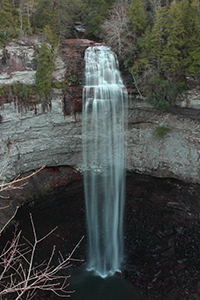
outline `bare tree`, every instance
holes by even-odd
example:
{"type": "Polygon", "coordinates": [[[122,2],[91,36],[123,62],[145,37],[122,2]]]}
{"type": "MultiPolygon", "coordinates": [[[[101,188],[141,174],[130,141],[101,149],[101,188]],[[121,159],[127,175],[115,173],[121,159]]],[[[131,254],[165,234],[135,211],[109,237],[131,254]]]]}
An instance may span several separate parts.
{"type": "MultiPolygon", "coordinates": [[[[70,267],[72,260],[81,261],[77,259],[72,258],[72,256],[84,237],[79,241],[71,253],[67,257],[59,252],[59,257],[56,265],[51,264],[55,254],[56,246],[53,247],[50,257],[35,267],[35,256],[38,244],[40,243],[56,230],[57,227],[52,230],[43,237],[39,239],[36,232],[34,223],[31,213],[30,218],[33,234],[33,244],[22,235],[22,231],[15,226],[14,234],[12,240],[7,242],[0,254],[0,300],[4,295],[5,297],[12,294],[15,300],[25,299],[28,300],[33,299],[38,290],[46,291],[50,291],[61,297],[69,297],[72,292],[68,290],[69,283],[68,282],[69,275],[63,275],[63,271],[70,267]]],[[[27,179],[41,171],[46,166],[44,166],[36,171],[25,177],[19,178],[19,176],[9,183],[1,182],[0,189],[0,197],[5,198],[1,193],[5,191],[23,187],[27,179]]],[[[0,237],[4,230],[15,216],[19,207],[17,206],[14,213],[6,223],[0,230],[0,237]]],[[[1,178],[10,155],[10,153],[0,174],[0,178],[1,178]]],[[[0,209],[5,209],[9,206],[3,206],[5,207],[0,207],[0,209]]]]}
{"type": "Polygon", "coordinates": [[[132,35],[129,30],[128,27],[127,3],[121,0],[116,5],[111,11],[109,18],[105,21],[101,28],[102,28],[103,36],[107,44],[112,47],[113,50],[121,56],[125,54],[126,51],[128,51],[131,45],[130,39],[132,35]]]}

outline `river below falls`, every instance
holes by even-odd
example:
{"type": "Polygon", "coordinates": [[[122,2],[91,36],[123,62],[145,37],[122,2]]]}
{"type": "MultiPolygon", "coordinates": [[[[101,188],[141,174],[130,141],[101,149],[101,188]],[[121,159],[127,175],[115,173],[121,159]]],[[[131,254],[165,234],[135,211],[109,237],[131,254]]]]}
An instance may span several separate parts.
{"type": "MultiPolygon", "coordinates": [[[[64,255],[72,251],[81,238],[85,236],[73,257],[78,259],[85,260],[85,262],[72,262],[72,266],[67,271],[71,275],[69,290],[76,290],[71,294],[71,299],[78,300],[128,300],[157,299],[161,300],[186,299],[191,300],[200,298],[200,186],[186,183],[173,179],[160,179],[148,176],[133,174],[127,174],[126,183],[126,193],[124,227],[125,251],[124,263],[122,267],[122,273],[106,279],[95,276],[85,271],[87,262],[87,240],[83,180],[75,181],[66,186],[55,189],[48,195],[21,208],[14,220],[19,221],[18,229],[22,229],[25,237],[32,242],[32,232],[29,214],[31,212],[39,239],[58,225],[56,230],[39,245],[37,252],[37,264],[51,255],[53,245],[64,255]]],[[[51,294],[41,292],[34,299],[60,299],[51,294]]],[[[2,239],[12,238],[12,228],[7,230],[2,239]]]]}

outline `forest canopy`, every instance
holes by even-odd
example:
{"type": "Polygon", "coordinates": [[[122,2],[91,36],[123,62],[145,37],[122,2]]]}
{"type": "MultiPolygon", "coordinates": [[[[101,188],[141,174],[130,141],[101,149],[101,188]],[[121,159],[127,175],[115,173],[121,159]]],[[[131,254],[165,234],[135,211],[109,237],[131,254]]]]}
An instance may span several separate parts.
{"type": "Polygon", "coordinates": [[[78,33],[75,29],[76,22],[80,22],[85,29],[83,37],[99,39],[105,41],[117,54],[124,65],[133,76],[134,82],[143,97],[155,107],[166,109],[172,104],[178,93],[188,89],[191,84],[199,84],[200,76],[200,0],[121,0],[117,1],[107,0],[0,0],[0,45],[5,44],[13,38],[23,35],[43,35],[53,48],[63,39],[71,37],[78,37],[78,33]]]}

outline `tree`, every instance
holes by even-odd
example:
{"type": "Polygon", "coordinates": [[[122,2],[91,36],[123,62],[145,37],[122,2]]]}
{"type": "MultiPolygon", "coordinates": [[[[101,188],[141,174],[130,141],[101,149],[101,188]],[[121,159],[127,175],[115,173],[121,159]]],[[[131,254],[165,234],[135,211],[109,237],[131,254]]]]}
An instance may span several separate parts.
{"type": "Polygon", "coordinates": [[[14,29],[16,24],[15,25],[15,20],[13,15],[14,11],[13,13],[14,8],[11,2],[12,1],[6,0],[1,0],[0,18],[0,28],[2,29],[6,29],[10,28],[14,29]]]}
{"type": "Polygon", "coordinates": [[[163,71],[168,72],[171,76],[175,76],[176,74],[181,72],[181,70],[184,66],[183,60],[184,58],[184,52],[186,51],[187,45],[187,37],[190,30],[190,21],[188,17],[189,15],[185,12],[188,11],[189,13],[190,7],[188,0],[183,0],[179,3],[175,2],[172,3],[168,13],[168,18],[166,24],[166,29],[167,38],[165,46],[163,49],[161,67],[163,71]],[[188,23],[186,26],[186,22],[188,23]],[[185,27],[188,26],[188,28],[185,27]]]}
{"type": "Polygon", "coordinates": [[[59,40],[70,36],[73,34],[74,28],[74,22],[80,18],[81,17],[82,7],[82,0],[72,0],[74,1],[68,0],[58,0],[55,7],[58,17],[59,40]]]}
{"type": "Polygon", "coordinates": [[[129,56],[131,52],[131,45],[130,41],[131,37],[131,33],[129,31],[128,26],[127,5],[121,1],[116,4],[116,5],[110,12],[109,18],[105,20],[101,27],[102,31],[102,34],[103,38],[106,42],[113,50],[116,53],[122,57],[126,57],[129,52],[129,56]]]}
{"type": "Polygon", "coordinates": [[[44,104],[47,104],[49,101],[48,97],[52,87],[51,82],[51,74],[54,69],[54,65],[53,60],[54,56],[50,48],[50,44],[49,46],[45,43],[43,43],[39,49],[39,53],[37,58],[38,66],[36,73],[36,86],[39,93],[40,97],[44,104]]]}
{"type": "Polygon", "coordinates": [[[67,281],[70,276],[61,274],[62,271],[70,267],[70,262],[75,251],[81,242],[83,237],[67,257],[59,252],[60,256],[57,265],[51,264],[55,254],[56,247],[54,245],[53,247],[51,255],[47,261],[43,262],[39,265],[34,264],[35,255],[38,245],[52,233],[57,229],[55,228],[38,240],[32,215],[30,213],[30,219],[32,227],[34,240],[32,243],[23,237],[24,241],[22,244],[21,237],[22,232],[15,229],[12,241],[7,243],[0,254],[0,296],[9,296],[11,293],[15,300],[20,300],[23,296],[27,299],[33,299],[37,292],[38,291],[50,291],[56,295],[56,296],[65,297],[69,294],[68,287],[69,285],[67,281]]]}
{"type": "Polygon", "coordinates": [[[83,11],[82,16],[83,22],[86,29],[86,34],[91,35],[89,36],[93,35],[98,37],[100,34],[100,27],[108,16],[109,12],[109,10],[114,2],[114,0],[83,0],[82,11],[83,11]]]}
{"type": "Polygon", "coordinates": [[[136,35],[144,31],[144,30],[146,26],[146,17],[144,8],[143,3],[141,0],[134,0],[130,5],[128,9],[128,13],[130,24],[130,28],[131,28],[133,32],[135,37],[136,37],[136,35]]]}
{"type": "Polygon", "coordinates": [[[186,56],[185,57],[184,62],[186,70],[186,74],[191,76],[191,75],[199,79],[200,77],[200,53],[199,49],[200,45],[200,34],[199,36],[200,28],[200,5],[199,0],[192,0],[191,3],[190,10],[192,11],[190,19],[188,20],[191,25],[190,24],[190,29],[188,41],[187,46],[187,51],[188,55],[186,56]]]}
{"type": "Polygon", "coordinates": [[[56,9],[55,10],[56,5],[56,1],[46,0],[38,0],[37,3],[36,9],[34,15],[34,19],[32,20],[34,28],[37,27],[37,31],[40,33],[42,32],[44,27],[47,25],[49,25],[52,31],[58,36],[59,32],[58,25],[58,15],[56,9]]]}

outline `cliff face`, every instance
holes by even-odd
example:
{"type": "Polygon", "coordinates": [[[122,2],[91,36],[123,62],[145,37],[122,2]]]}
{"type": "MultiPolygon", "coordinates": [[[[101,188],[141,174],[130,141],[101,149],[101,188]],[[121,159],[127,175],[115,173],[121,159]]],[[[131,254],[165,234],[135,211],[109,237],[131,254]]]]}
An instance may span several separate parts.
{"type": "MultiPolygon", "coordinates": [[[[28,110],[21,113],[18,112],[13,103],[4,105],[2,112],[3,119],[0,125],[0,169],[2,169],[9,153],[11,151],[7,166],[4,172],[4,176],[8,179],[12,178],[18,174],[37,169],[43,165],[52,166],[58,166],[67,165],[72,166],[78,170],[82,170],[82,124],[81,113],[76,113],[76,121],[73,113],[67,116],[63,116],[62,109],[62,96],[55,95],[56,100],[52,100],[52,110],[42,114],[42,108],[38,107],[38,112],[37,116],[33,111],[28,110]]],[[[199,121],[183,115],[178,115],[170,113],[163,113],[147,107],[143,102],[138,101],[131,99],[129,104],[127,138],[127,170],[142,173],[154,175],[160,177],[173,177],[187,181],[200,182],[200,125],[199,121]],[[159,127],[167,127],[171,130],[162,138],[155,138],[155,130],[159,127]]]]}
{"type": "Polygon", "coordinates": [[[69,116],[63,116],[62,109],[62,97],[57,96],[57,100],[52,100],[52,110],[45,113],[41,113],[42,109],[38,104],[38,112],[36,116],[34,111],[27,110],[22,113],[18,112],[13,103],[9,104],[4,104],[4,108],[1,113],[3,118],[3,120],[0,126],[0,170],[2,169],[8,155],[10,152],[10,156],[4,174],[8,178],[12,178],[19,174],[32,170],[34,170],[43,165],[52,166],[68,165],[75,166],[81,165],[82,158],[81,135],[81,117],[78,113],[76,116],[76,122],[73,114],[69,116]]]}
{"type": "MultiPolygon", "coordinates": [[[[0,108],[0,170],[2,170],[9,154],[8,162],[3,174],[7,180],[12,178],[19,174],[40,168],[42,165],[53,166],[71,166],[82,171],[82,138],[81,134],[82,130],[81,101],[81,90],[79,86],[79,96],[72,99],[71,103],[67,97],[63,103],[63,94],[58,89],[52,95],[51,110],[44,112],[40,103],[33,107],[30,106],[19,111],[16,103],[5,103],[0,108]]],[[[190,112],[186,115],[182,114],[180,108],[178,113],[172,112],[164,113],[150,108],[143,102],[138,100],[133,96],[129,101],[127,139],[127,170],[163,177],[173,177],[187,181],[200,182],[200,121],[198,115],[199,110],[196,110],[196,114],[192,116],[190,112]],[[161,139],[155,137],[155,130],[159,127],[165,127],[169,128],[168,133],[161,139]]],[[[0,84],[11,84],[16,81],[31,85],[35,80],[34,56],[36,55],[34,43],[41,41],[37,39],[29,41],[22,45],[18,42],[12,43],[7,48],[9,53],[7,60],[2,67],[0,77],[0,84]],[[28,77],[32,78],[27,83],[28,77]],[[13,63],[15,67],[12,71],[13,63]],[[11,58],[13,62],[11,65],[11,58]]],[[[65,49],[69,43],[75,43],[71,40],[65,42],[63,50],[63,56],[57,57],[56,68],[54,75],[57,81],[62,80],[70,66],[64,59],[69,56],[65,49]]],[[[85,47],[92,42],[86,40],[84,46],[85,47]]],[[[196,97],[194,101],[199,101],[196,97]]],[[[76,47],[80,47],[79,43],[76,47]]]]}
{"type": "Polygon", "coordinates": [[[127,170],[149,174],[160,177],[172,177],[187,181],[196,182],[200,182],[200,123],[199,118],[188,113],[187,114],[165,113],[147,107],[144,102],[131,101],[129,108],[129,116],[128,120],[129,124],[128,128],[127,157],[127,170]],[[155,137],[155,130],[160,127],[165,127],[169,130],[163,138],[159,138],[155,137]]]}

